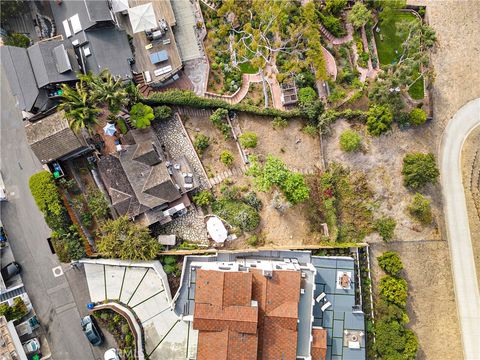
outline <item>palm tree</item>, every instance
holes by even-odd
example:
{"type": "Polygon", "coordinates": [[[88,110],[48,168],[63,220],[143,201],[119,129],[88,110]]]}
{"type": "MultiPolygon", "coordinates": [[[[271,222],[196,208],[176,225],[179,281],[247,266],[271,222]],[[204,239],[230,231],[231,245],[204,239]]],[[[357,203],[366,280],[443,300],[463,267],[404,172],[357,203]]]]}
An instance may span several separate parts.
{"type": "Polygon", "coordinates": [[[120,78],[115,78],[109,71],[105,69],[100,73],[98,77],[94,77],[92,84],[92,95],[101,103],[107,104],[108,108],[111,113],[115,114],[119,112],[122,106],[126,105],[128,101],[128,95],[126,91],[120,78]]]}
{"type": "Polygon", "coordinates": [[[65,111],[65,114],[69,122],[69,126],[73,131],[77,132],[86,127],[90,132],[94,125],[98,123],[97,115],[101,112],[99,109],[95,107],[94,102],[89,95],[88,88],[83,80],[81,80],[75,84],[75,89],[65,84],[62,85],[62,102],[59,107],[60,109],[65,111]]]}

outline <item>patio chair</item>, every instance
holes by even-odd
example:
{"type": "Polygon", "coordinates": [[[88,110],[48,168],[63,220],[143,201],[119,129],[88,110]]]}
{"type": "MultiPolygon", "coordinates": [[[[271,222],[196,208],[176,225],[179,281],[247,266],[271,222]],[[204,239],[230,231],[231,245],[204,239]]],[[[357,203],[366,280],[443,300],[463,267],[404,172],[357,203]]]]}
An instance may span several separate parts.
{"type": "Polygon", "coordinates": [[[328,301],[321,307],[322,312],[326,311],[332,304],[328,301]]]}
{"type": "Polygon", "coordinates": [[[315,300],[316,300],[316,302],[320,303],[321,300],[325,298],[326,294],[327,293],[322,292],[321,294],[317,296],[315,300]]]}

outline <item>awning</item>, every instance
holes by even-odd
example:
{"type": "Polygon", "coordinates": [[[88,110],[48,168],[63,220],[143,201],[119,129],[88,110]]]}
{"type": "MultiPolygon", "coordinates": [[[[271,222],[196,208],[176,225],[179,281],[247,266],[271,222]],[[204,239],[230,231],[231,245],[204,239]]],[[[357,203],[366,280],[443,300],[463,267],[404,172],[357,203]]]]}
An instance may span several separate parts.
{"type": "Polygon", "coordinates": [[[110,123],[106,123],[108,124],[103,128],[105,134],[109,136],[113,136],[115,134],[116,130],[115,124],[110,123]]]}
{"type": "Polygon", "coordinates": [[[130,23],[131,23],[133,33],[136,33],[152,29],[159,27],[158,26],[153,7],[151,3],[144,4],[134,7],[128,9],[130,23]]]}
{"type": "Polygon", "coordinates": [[[207,221],[207,230],[209,234],[214,241],[218,243],[222,243],[227,239],[228,233],[226,229],[221,220],[217,217],[210,217],[207,221]]]}

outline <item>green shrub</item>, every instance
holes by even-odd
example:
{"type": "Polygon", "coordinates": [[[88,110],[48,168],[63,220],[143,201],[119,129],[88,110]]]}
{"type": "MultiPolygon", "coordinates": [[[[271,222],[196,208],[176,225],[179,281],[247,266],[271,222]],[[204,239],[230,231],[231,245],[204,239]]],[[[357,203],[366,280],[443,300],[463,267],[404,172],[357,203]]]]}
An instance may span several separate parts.
{"type": "Polygon", "coordinates": [[[227,121],[228,111],[228,110],[222,108],[218,108],[218,109],[214,111],[210,117],[210,119],[212,123],[217,129],[221,131],[224,136],[225,140],[231,137],[231,129],[227,121]]]}
{"type": "Polygon", "coordinates": [[[308,135],[314,137],[318,135],[318,129],[316,126],[312,125],[308,124],[310,125],[307,125],[302,128],[302,132],[303,132],[308,135]]]}
{"type": "Polygon", "coordinates": [[[300,203],[308,199],[310,190],[309,189],[302,174],[292,172],[287,169],[285,164],[279,159],[270,155],[268,155],[265,163],[262,167],[257,161],[253,160],[252,165],[248,170],[247,175],[254,176],[256,185],[260,191],[269,191],[273,186],[277,186],[282,192],[286,199],[293,205],[300,203]]]}
{"type": "Polygon", "coordinates": [[[136,103],[138,104],[133,105],[130,111],[130,119],[133,126],[139,129],[143,129],[148,127],[151,123],[155,116],[151,107],[147,105],[140,103],[136,103]]]}
{"type": "Polygon", "coordinates": [[[436,165],[435,156],[431,153],[413,153],[405,155],[403,162],[403,167],[402,172],[405,186],[415,190],[422,188],[429,183],[435,182],[439,175],[439,171],[436,165]]]}
{"type": "Polygon", "coordinates": [[[194,147],[196,150],[200,155],[201,156],[205,150],[209,147],[210,143],[210,138],[203,134],[199,134],[195,136],[195,139],[193,143],[194,147]]]}
{"type": "Polygon", "coordinates": [[[224,150],[220,155],[220,159],[223,164],[229,167],[230,166],[233,164],[234,160],[232,153],[226,150],[224,150]]]}
{"type": "Polygon", "coordinates": [[[415,108],[411,110],[409,114],[409,120],[411,124],[416,126],[424,124],[426,122],[427,116],[424,110],[417,108],[415,108]]]}
{"type": "Polygon", "coordinates": [[[255,234],[246,239],[246,244],[251,247],[255,247],[263,245],[263,239],[258,235],[255,234]]]}
{"type": "Polygon", "coordinates": [[[158,106],[154,108],[154,113],[155,119],[161,121],[170,119],[172,116],[172,109],[168,106],[158,106]]]}
{"type": "Polygon", "coordinates": [[[407,209],[412,218],[418,221],[423,225],[427,225],[431,224],[433,218],[431,208],[431,201],[421,194],[420,193],[416,193],[407,209]]]}
{"type": "Polygon", "coordinates": [[[0,316],[5,316],[7,321],[17,320],[23,317],[28,314],[28,309],[26,305],[21,297],[17,297],[13,299],[14,303],[11,307],[7,302],[0,304],[0,316]]]}
{"type": "Polygon", "coordinates": [[[100,220],[105,220],[109,215],[109,203],[106,197],[103,192],[99,189],[93,186],[89,186],[86,193],[87,199],[88,208],[90,209],[91,214],[95,217],[100,220]]]}
{"type": "Polygon", "coordinates": [[[346,130],[340,135],[339,144],[340,142],[340,147],[343,151],[348,152],[353,152],[359,150],[361,146],[362,140],[362,136],[353,130],[346,130]]]}
{"type": "Polygon", "coordinates": [[[408,293],[408,288],[407,283],[404,279],[391,276],[387,275],[380,280],[379,288],[380,290],[380,295],[384,300],[397,305],[405,309],[408,293]]]}
{"type": "Polygon", "coordinates": [[[87,211],[88,212],[83,212],[81,215],[81,221],[82,223],[85,227],[90,228],[93,224],[93,217],[91,213],[87,211]]]}
{"type": "Polygon", "coordinates": [[[224,219],[231,225],[239,228],[245,231],[252,231],[256,229],[260,223],[260,217],[256,210],[252,207],[240,201],[231,200],[225,199],[215,201],[212,206],[213,212],[214,213],[223,219],[224,219]]]}
{"type": "Polygon", "coordinates": [[[378,263],[381,268],[389,275],[398,276],[399,272],[403,269],[403,264],[400,258],[396,252],[391,251],[387,251],[377,258],[378,263]]]}
{"type": "Polygon", "coordinates": [[[250,191],[243,197],[243,201],[247,204],[253,207],[255,210],[260,211],[262,208],[262,202],[258,199],[257,195],[254,191],[250,191]]]}
{"type": "Polygon", "coordinates": [[[274,129],[283,129],[287,127],[288,126],[288,122],[286,119],[276,116],[272,121],[272,125],[274,129]]]}
{"type": "Polygon", "coordinates": [[[375,230],[379,233],[383,240],[387,242],[393,239],[394,232],[396,225],[396,220],[390,217],[383,217],[377,220],[376,219],[374,226],[375,230]]]}
{"type": "Polygon", "coordinates": [[[240,200],[241,198],[241,193],[242,191],[240,187],[236,186],[234,186],[222,185],[222,186],[220,190],[222,194],[223,198],[230,200],[240,200]]]}
{"type": "Polygon", "coordinates": [[[206,190],[202,190],[202,191],[195,195],[194,195],[192,199],[194,203],[198,206],[204,207],[209,205],[212,203],[213,199],[213,195],[210,191],[206,190]]]}
{"type": "Polygon", "coordinates": [[[124,119],[122,118],[117,118],[116,120],[116,124],[122,134],[126,134],[128,132],[128,128],[126,124],[124,119]]]}
{"type": "Polygon", "coordinates": [[[61,215],[65,210],[61,197],[51,173],[47,171],[42,171],[31,176],[29,182],[30,191],[40,211],[45,214],[48,213],[54,215],[61,215]]]}
{"type": "Polygon", "coordinates": [[[75,225],[71,225],[69,228],[63,229],[59,229],[52,231],[51,237],[53,246],[58,257],[61,262],[69,262],[73,260],[78,260],[85,256],[85,251],[82,240],[75,225]]]}
{"type": "Polygon", "coordinates": [[[255,148],[257,145],[258,139],[257,135],[253,132],[244,132],[244,133],[240,135],[239,140],[242,147],[247,148],[255,148]]]}
{"type": "Polygon", "coordinates": [[[24,48],[28,48],[30,45],[31,40],[26,35],[19,33],[11,33],[6,37],[4,41],[4,45],[24,48]]]}
{"type": "Polygon", "coordinates": [[[286,118],[291,118],[300,116],[300,111],[298,110],[284,111],[272,108],[261,108],[251,105],[241,104],[231,104],[219,99],[211,99],[195,95],[193,92],[183,90],[174,89],[163,92],[154,92],[149,98],[144,100],[144,102],[152,106],[163,105],[169,105],[188,106],[203,109],[208,108],[212,109],[221,108],[228,110],[242,111],[251,114],[263,116],[280,116],[286,118]]]}
{"type": "Polygon", "coordinates": [[[393,119],[393,115],[389,107],[385,105],[374,105],[369,108],[367,120],[367,128],[370,134],[374,136],[379,136],[389,130],[391,126],[393,119]]]}

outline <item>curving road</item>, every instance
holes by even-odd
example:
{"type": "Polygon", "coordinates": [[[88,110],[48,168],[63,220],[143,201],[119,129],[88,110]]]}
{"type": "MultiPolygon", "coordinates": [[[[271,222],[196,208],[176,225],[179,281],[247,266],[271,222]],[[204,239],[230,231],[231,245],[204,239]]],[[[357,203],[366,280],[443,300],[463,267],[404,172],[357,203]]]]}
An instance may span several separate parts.
{"type": "Polygon", "coordinates": [[[460,109],[449,122],[443,136],[440,156],[441,178],[444,201],[444,207],[452,266],[456,299],[462,335],[462,340],[464,352],[464,358],[468,360],[480,360],[480,295],[473,253],[466,202],[464,191],[461,164],[461,151],[465,140],[473,129],[480,125],[480,98],[469,102],[460,109]]]}

